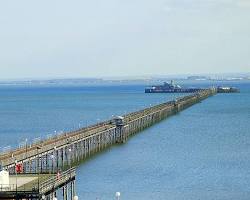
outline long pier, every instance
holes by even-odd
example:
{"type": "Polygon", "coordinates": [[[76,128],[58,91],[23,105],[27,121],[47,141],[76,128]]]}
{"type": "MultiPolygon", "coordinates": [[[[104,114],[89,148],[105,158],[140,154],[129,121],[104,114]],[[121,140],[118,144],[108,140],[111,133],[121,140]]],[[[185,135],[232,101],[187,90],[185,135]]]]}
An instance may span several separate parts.
{"type": "Polygon", "coordinates": [[[22,165],[22,173],[34,173],[41,174],[50,171],[51,173],[55,173],[59,171],[64,171],[76,165],[83,160],[96,153],[116,143],[125,143],[130,136],[150,126],[195,104],[217,93],[217,89],[213,88],[209,89],[205,89],[193,94],[178,98],[176,100],[167,102],[160,104],[122,116],[71,132],[65,133],[49,139],[41,141],[41,142],[19,148],[12,151],[0,154],[0,161],[1,167],[7,170],[11,174],[15,174],[17,165],[22,165]]]}
{"type": "Polygon", "coordinates": [[[17,164],[22,164],[23,168],[23,172],[39,172],[48,171],[48,169],[55,171],[66,168],[88,157],[92,154],[97,152],[113,144],[126,142],[127,139],[132,135],[176,113],[217,93],[216,89],[213,88],[200,91],[197,93],[189,95],[179,98],[174,101],[171,101],[154,106],[107,121],[71,132],[67,133],[27,146],[8,152],[4,153],[0,155],[0,163],[2,167],[14,172],[17,164]]]}

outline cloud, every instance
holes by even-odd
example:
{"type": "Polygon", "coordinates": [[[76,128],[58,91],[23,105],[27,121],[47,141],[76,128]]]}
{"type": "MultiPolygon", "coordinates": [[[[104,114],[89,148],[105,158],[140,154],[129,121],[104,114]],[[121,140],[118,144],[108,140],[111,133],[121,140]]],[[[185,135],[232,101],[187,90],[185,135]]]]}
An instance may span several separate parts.
{"type": "Polygon", "coordinates": [[[173,9],[168,5],[164,5],[162,9],[164,12],[169,12],[173,9]]]}
{"type": "Polygon", "coordinates": [[[246,8],[250,8],[250,0],[238,0],[237,3],[238,6],[241,7],[246,8]]]}

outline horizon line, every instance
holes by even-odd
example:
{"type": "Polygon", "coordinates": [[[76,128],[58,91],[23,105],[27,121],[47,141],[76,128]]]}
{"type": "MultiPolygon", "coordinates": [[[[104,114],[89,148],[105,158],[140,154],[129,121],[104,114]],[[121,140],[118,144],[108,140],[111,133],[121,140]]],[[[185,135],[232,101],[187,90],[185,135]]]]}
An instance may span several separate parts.
{"type": "Polygon", "coordinates": [[[194,73],[174,74],[168,74],[162,75],[158,74],[146,75],[128,75],[120,76],[122,75],[112,76],[59,76],[35,77],[28,77],[4,78],[0,78],[0,81],[25,81],[48,80],[55,80],[74,79],[99,79],[104,80],[115,79],[120,80],[129,79],[133,80],[138,79],[151,79],[158,78],[179,77],[200,76],[234,76],[232,75],[239,76],[250,76],[250,72],[223,72],[224,73],[220,72],[216,73],[194,73]]]}

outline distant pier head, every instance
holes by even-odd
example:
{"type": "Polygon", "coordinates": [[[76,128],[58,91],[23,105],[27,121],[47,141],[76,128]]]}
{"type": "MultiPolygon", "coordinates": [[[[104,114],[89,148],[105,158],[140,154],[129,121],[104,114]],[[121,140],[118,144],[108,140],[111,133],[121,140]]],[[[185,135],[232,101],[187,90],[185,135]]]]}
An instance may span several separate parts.
{"type": "Polygon", "coordinates": [[[156,85],[148,87],[145,88],[145,93],[193,93],[198,92],[204,89],[200,88],[183,88],[179,85],[175,84],[173,80],[172,79],[170,83],[164,82],[163,85],[156,85]]]}
{"type": "Polygon", "coordinates": [[[238,88],[234,87],[228,87],[218,86],[217,89],[217,93],[239,93],[240,91],[238,88]]]}
{"type": "MultiPolygon", "coordinates": [[[[206,88],[192,87],[184,88],[179,85],[175,84],[173,80],[172,79],[170,83],[164,82],[163,85],[156,85],[148,87],[145,88],[145,93],[196,93],[208,89],[206,88]]],[[[234,87],[227,87],[219,86],[216,89],[218,94],[219,93],[236,93],[240,90],[234,87]]]]}

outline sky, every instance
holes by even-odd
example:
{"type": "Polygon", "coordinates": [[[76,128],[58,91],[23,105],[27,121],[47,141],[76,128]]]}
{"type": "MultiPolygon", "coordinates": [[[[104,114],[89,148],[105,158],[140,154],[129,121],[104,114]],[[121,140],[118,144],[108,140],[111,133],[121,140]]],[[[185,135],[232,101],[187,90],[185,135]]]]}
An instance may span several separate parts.
{"type": "Polygon", "coordinates": [[[221,73],[250,72],[250,0],[69,0],[45,0],[41,1],[27,0],[0,0],[0,79],[32,78],[79,77],[138,76],[180,74],[221,73]]]}

